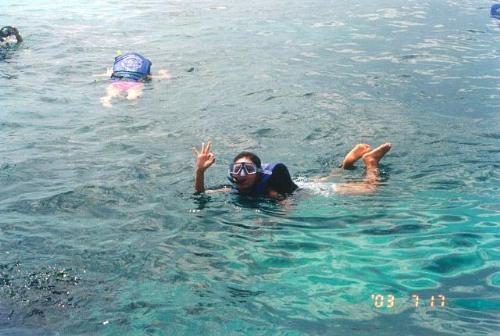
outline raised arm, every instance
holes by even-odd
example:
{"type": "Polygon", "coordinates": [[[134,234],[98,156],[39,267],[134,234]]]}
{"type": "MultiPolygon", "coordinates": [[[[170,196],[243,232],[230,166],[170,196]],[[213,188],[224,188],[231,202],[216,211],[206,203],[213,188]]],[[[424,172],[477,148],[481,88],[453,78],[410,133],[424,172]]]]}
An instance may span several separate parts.
{"type": "Polygon", "coordinates": [[[201,193],[205,192],[204,180],[204,176],[205,170],[209,168],[215,161],[215,157],[214,153],[210,152],[211,142],[206,143],[208,144],[202,143],[200,151],[193,147],[193,151],[196,158],[195,175],[195,182],[194,187],[196,192],[201,193]]]}
{"type": "Polygon", "coordinates": [[[107,78],[111,77],[112,73],[113,73],[112,69],[108,67],[105,73],[98,74],[94,74],[93,77],[109,77],[107,78]]]}
{"type": "Polygon", "coordinates": [[[161,80],[166,79],[171,79],[171,74],[166,70],[162,69],[158,71],[158,74],[154,75],[153,74],[149,75],[149,78],[152,79],[157,79],[161,80]]]}

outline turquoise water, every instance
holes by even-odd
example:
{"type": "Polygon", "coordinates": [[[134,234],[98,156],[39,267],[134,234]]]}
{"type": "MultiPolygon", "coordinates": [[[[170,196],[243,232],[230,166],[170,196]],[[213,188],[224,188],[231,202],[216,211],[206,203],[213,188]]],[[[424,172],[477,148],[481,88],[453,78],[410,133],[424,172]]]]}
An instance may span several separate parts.
{"type": "MultiPolygon", "coordinates": [[[[500,328],[499,202],[500,132],[499,127],[500,21],[489,18],[490,1],[421,0],[417,1],[184,1],[5,1],[0,16],[0,25],[17,25],[26,42],[9,51],[0,66],[0,335],[309,335],[494,335],[500,328]],[[327,173],[355,143],[393,143],[393,148],[382,162],[382,185],[376,194],[364,196],[323,196],[301,192],[294,196],[288,209],[268,201],[255,202],[226,195],[195,196],[192,192],[194,159],[190,148],[211,138],[218,163],[207,172],[207,185],[216,186],[225,183],[225,166],[240,149],[254,150],[266,161],[285,161],[296,179],[327,173]],[[118,51],[137,50],[153,60],[153,71],[168,69],[173,79],[148,83],[139,102],[116,100],[112,108],[103,108],[99,102],[108,82],[91,77],[109,67],[118,51]]],[[[335,179],[339,182],[360,180],[362,166],[335,179]]]]}

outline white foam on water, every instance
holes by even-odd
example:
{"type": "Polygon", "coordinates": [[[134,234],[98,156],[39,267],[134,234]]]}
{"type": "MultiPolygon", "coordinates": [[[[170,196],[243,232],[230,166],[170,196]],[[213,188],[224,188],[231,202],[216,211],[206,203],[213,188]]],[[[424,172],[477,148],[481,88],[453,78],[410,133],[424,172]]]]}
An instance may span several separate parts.
{"type": "Polygon", "coordinates": [[[300,189],[306,190],[311,193],[317,195],[328,197],[334,195],[336,191],[336,184],[331,182],[312,181],[305,178],[299,178],[295,182],[300,189]]]}

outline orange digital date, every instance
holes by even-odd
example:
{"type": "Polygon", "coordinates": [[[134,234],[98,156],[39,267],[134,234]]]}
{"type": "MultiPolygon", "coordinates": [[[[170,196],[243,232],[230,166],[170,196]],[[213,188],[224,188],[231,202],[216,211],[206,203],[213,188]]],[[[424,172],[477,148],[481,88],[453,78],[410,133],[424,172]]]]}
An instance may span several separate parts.
{"type": "MultiPolygon", "coordinates": [[[[418,308],[419,306],[438,307],[445,307],[446,303],[446,297],[441,294],[435,295],[431,295],[428,300],[424,299],[421,300],[420,296],[416,294],[412,294],[411,299],[415,308],[418,308]]],[[[375,308],[394,308],[396,305],[396,297],[391,294],[386,295],[378,294],[372,294],[371,297],[373,304],[375,308]]]]}

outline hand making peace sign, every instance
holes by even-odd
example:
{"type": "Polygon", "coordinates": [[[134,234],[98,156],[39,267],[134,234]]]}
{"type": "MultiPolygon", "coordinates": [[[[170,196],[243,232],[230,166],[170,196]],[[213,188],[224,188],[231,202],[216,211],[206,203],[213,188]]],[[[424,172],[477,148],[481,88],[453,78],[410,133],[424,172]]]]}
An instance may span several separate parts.
{"type": "Polygon", "coordinates": [[[212,165],[215,161],[215,157],[214,153],[210,152],[211,142],[209,141],[206,145],[203,141],[200,152],[194,146],[193,149],[194,154],[196,157],[196,170],[204,172],[204,171],[212,165]]]}

